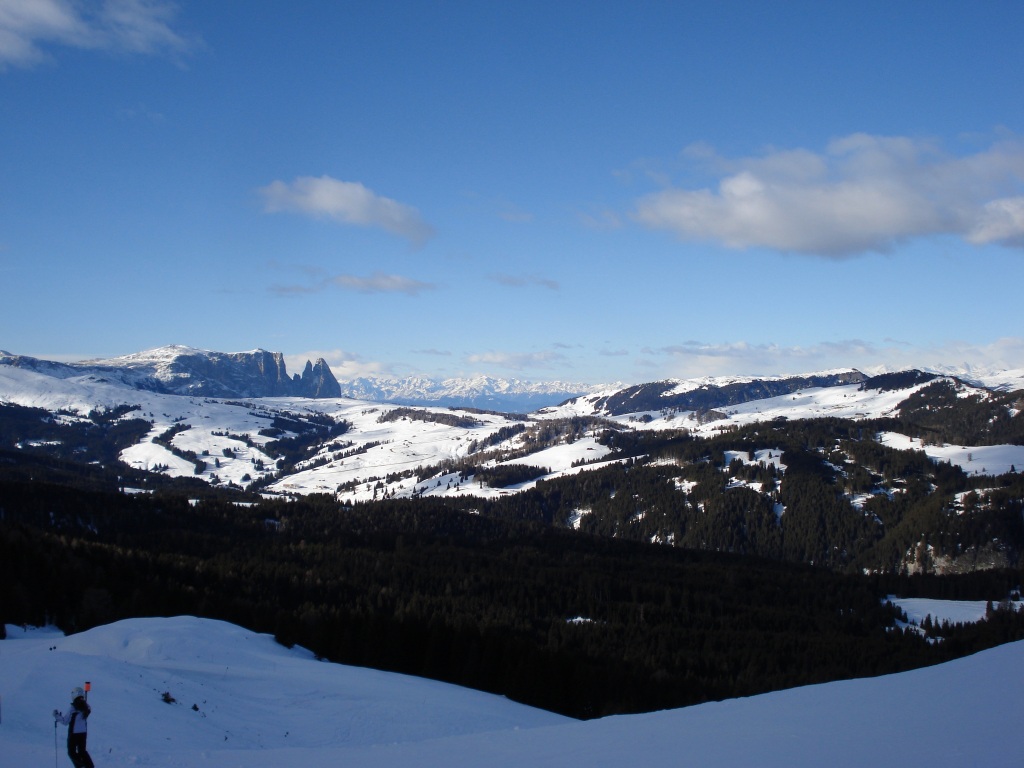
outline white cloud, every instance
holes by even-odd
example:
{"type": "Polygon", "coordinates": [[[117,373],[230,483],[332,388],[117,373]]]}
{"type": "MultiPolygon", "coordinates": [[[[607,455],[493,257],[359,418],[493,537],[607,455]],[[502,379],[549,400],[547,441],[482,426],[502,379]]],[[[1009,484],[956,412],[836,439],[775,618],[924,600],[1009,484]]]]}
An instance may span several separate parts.
{"type": "Polygon", "coordinates": [[[896,370],[910,368],[954,368],[995,371],[1024,368],[1024,337],[1006,337],[987,344],[975,344],[954,340],[931,346],[919,346],[890,338],[879,343],[857,339],[819,342],[808,346],[783,346],[775,344],[758,344],[741,341],[715,344],[693,341],[643,351],[650,361],[668,357],[669,363],[656,366],[667,376],[682,378],[722,375],[791,375],[842,368],[855,368],[869,372],[880,369],[896,370]]]}
{"type": "Polygon", "coordinates": [[[302,353],[284,355],[288,370],[293,373],[302,371],[306,361],[313,361],[322,358],[326,361],[336,378],[342,381],[362,377],[383,375],[388,372],[387,366],[378,361],[368,361],[357,354],[338,349],[332,350],[313,350],[302,353]]]}
{"type": "Polygon", "coordinates": [[[968,234],[968,239],[976,243],[999,242],[1024,247],[1024,196],[1010,198],[1005,198],[991,201],[984,205],[974,226],[968,234]]]}
{"type": "Polygon", "coordinates": [[[47,59],[46,49],[53,46],[149,54],[182,52],[190,46],[190,42],[172,28],[171,23],[178,9],[174,4],[160,0],[107,0],[100,4],[86,4],[63,0],[0,0],[0,69],[7,65],[29,67],[47,59]]]}
{"type": "Polygon", "coordinates": [[[496,351],[466,355],[466,361],[472,364],[494,366],[519,371],[534,368],[550,368],[565,362],[565,355],[552,351],[547,351],[531,353],[516,353],[496,351]]]}
{"type": "Polygon", "coordinates": [[[820,154],[804,149],[766,151],[762,156],[732,160],[714,155],[704,144],[683,153],[686,160],[706,164],[720,176],[716,188],[688,189],[670,187],[638,199],[632,215],[635,221],[652,228],[669,230],[684,239],[717,241],[730,248],[758,247],[835,258],[849,257],[871,251],[886,251],[902,240],[936,234],[952,234],[976,243],[1024,244],[1024,143],[1013,137],[996,143],[982,151],[962,157],[951,156],[931,141],[855,134],[834,140],[820,154]]]}
{"type": "Polygon", "coordinates": [[[265,210],[272,213],[285,211],[301,213],[319,218],[327,218],[346,224],[380,228],[405,238],[420,246],[433,235],[433,228],[423,220],[417,209],[386,197],[379,196],[359,182],[341,181],[325,175],[320,177],[298,177],[290,183],[277,180],[259,190],[265,201],[265,210]]]}
{"type": "Polygon", "coordinates": [[[950,341],[937,348],[928,350],[928,365],[937,367],[944,366],[955,366],[983,371],[994,371],[1024,369],[1024,337],[1002,337],[988,344],[976,344],[960,341],[950,341]]]}
{"type": "Polygon", "coordinates": [[[0,0],[0,65],[11,64],[26,66],[43,59],[44,55],[38,46],[39,42],[52,42],[79,47],[89,47],[91,35],[89,27],[70,3],[63,0],[0,0]]]}
{"type": "Polygon", "coordinates": [[[178,9],[172,4],[155,0],[105,0],[101,17],[106,33],[123,49],[139,53],[151,53],[162,50],[177,50],[185,47],[185,41],[171,29],[170,22],[178,9]]]}
{"type": "Polygon", "coordinates": [[[698,376],[733,375],[769,375],[804,372],[827,366],[819,364],[819,359],[824,356],[800,347],[781,347],[775,344],[754,344],[743,341],[716,344],[697,341],[687,341],[655,349],[650,348],[643,350],[645,354],[656,357],[667,356],[672,360],[667,367],[671,376],[684,378],[698,376]]]}

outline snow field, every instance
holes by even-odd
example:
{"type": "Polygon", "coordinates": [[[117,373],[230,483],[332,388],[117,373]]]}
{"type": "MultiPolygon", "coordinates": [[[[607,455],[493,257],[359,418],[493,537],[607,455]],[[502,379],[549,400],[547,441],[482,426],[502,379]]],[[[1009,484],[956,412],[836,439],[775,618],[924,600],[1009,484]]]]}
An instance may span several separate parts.
{"type": "Polygon", "coordinates": [[[946,461],[961,468],[966,474],[997,475],[1008,473],[1011,469],[1024,472],[1024,446],[1008,445],[979,446],[975,447],[948,445],[925,445],[921,441],[896,433],[886,432],[878,436],[883,445],[900,450],[917,450],[924,451],[928,458],[935,462],[946,461]]]}
{"type": "MultiPolygon", "coordinates": [[[[129,620],[66,637],[47,633],[40,637],[8,625],[8,641],[0,642],[0,691],[4,694],[3,733],[24,751],[34,744],[49,748],[52,760],[52,708],[67,709],[70,688],[87,680],[92,682],[89,748],[98,765],[189,765],[194,757],[212,751],[302,750],[387,744],[498,729],[531,727],[568,721],[562,717],[509,702],[503,698],[410,677],[319,662],[306,650],[284,648],[271,639],[223,622],[185,617],[129,620]]],[[[27,755],[11,765],[28,765],[37,761],[27,755]]]]}
{"type": "MultiPolygon", "coordinates": [[[[241,485],[276,471],[275,462],[260,449],[228,435],[244,435],[257,447],[271,439],[260,435],[277,413],[318,413],[349,421],[350,431],[302,459],[296,472],[270,486],[269,491],[283,496],[339,492],[339,500],[364,501],[388,495],[397,497],[463,495],[495,497],[534,487],[535,480],[513,488],[496,489],[474,482],[460,482],[451,475],[436,475],[420,483],[413,477],[395,478],[416,469],[464,459],[473,441],[480,441],[513,422],[497,414],[462,412],[480,423],[469,429],[409,418],[379,423],[379,416],[399,406],[344,399],[262,398],[240,402],[159,394],[105,381],[95,375],[61,378],[0,364],[0,402],[86,413],[95,408],[111,408],[127,403],[140,406],[127,417],[149,419],[155,424],[146,439],[122,452],[122,458],[134,466],[178,476],[195,476],[196,465],[152,441],[178,423],[192,427],[173,436],[173,447],[193,452],[207,464],[200,478],[241,485]]],[[[712,435],[723,428],[780,418],[797,419],[830,416],[855,419],[888,415],[912,390],[881,392],[852,386],[809,388],[796,393],[721,409],[727,418],[698,425],[692,414],[651,412],[647,423],[637,413],[614,418],[629,429],[686,429],[698,435],[712,435]]],[[[1024,446],[923,446],[907,437],[891,433],[881,437],[892,448],[924,449],[934,461],[949,460],[973,474],[1000,474],[1013,468],[1024,471],[1024,446]]],[[[571,443],[550,447],[510,462],[548,467],[552,478],[599,467],[609,451],[590,436],[571,443]],[[571,466],[580,461],[594,462],[582,467],[571,466]]],[[[533,414],[539,420],[592,414],[600,393],[533,414]]],[[[451,415],[458,412],[445,408],[419,408],[415,410],[451,415]]],[[[779,469],[778,456],[770,458],[760,453],[753,460],[774,462],[779,469]]],[[[704,382],[683,382],[678,386],[692,388],[704,382]]],[[[501,447],[516,447],[515,437],[501,447]]]]}
{"type": "MultiPolygon", "coordinates": [[[[1024,705],[1024,642],[1013,643],[946,664],[878,678],[844,681],[660,712],[580,722],[519,705],[498,697],[415,678],[318,662],[301,649],[285,650],[270,639],[218,621],[180,618],[127,620],[69,637],[7,626],[9,639],[0,643],[0,695],[3,705],[1,732],[4,766],[65,764],[63,730],[55,735],[50,709],[66,708],[71,687],[92,682],[89,750],[100,767],[159,766],[166,768],[278,768],[282,766],[388,768],[501,768],[582,766],[604,768],[643,765],[655,768],[757,766],[761,768],[903,768],[909,761],[939,768],[978,765],[995,768],[1020,766],[1019,713],[1024,705]],[[164,691],[176,700],[166,704],[164,691]]],[[[945,612],[934,600],[921,608],[936,618],[945,612]]]]}

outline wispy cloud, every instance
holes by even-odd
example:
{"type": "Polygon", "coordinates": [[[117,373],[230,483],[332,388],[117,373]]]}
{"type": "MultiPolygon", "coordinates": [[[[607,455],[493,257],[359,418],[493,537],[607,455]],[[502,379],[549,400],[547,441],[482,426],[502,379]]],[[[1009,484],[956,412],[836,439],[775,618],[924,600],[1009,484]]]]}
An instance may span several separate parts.
{"type": "Polygon", "coordinates": [[[558,290],[560,286],[558,282],[553,280],[535,275],[525,275],[491,274],[489,279],[503,286],[516,288],[538,286],[553,290],[558,290]]]}
{"type": "Polygon", "coordinates": [[[423,245],[434,233],[433,228],[425,222],[416,208],[376,194],[359,182],[341,181],[325,175],[320,177],[297,177],[291,183],[277,180],[258,190],[264,199],[266,211],[271,213],[284,212],[298,213],[318,218],[326,218],[345,224],[379,228],[407,239],[415,245],[423,245]]]}
{"type": "Polygon", "coordinates": [[[691,340],[657,348],[644,348],[643,353],[654,358],[666,356],[672,360],[667,367],[673,376],[685,377],[711,375],[763,375],[780,373],[803,372],[816,368],[815,355],[800,347],[784,348],[774,344],[753,344],[743,341],[716,344],[691,340]]]}
{"type": "Polygon", "coordinates": [[[825,341],[805,346],[787,346],[740,341],[723,343],[688,341],[673,345],[642,350],[647,359],[672,376],[681,378],[713,375],[777,375],[796,374],[841,368],[855,368],[868,371],[917,367],[931,368],[951,365],[995,370],[1024,368],[1024,338],[1006,337],[987,344],[952,341],[925,347],[898,340],[888,339],[880,343],[856,339],[825,341]],[[654,361],[668,357],[669,362],[659,364],[654,361]]]}
{"type": "Polygon", "coordinates": [[[937,234],[956,235],[969,242],[1024,246],[1024,143],[1015,137],[1005,138],[980,151],[966,156],[952,156],[936,142],[909,138],[855,134],[832,141],[822,153],[805,149],[771,150],[758,157],[731,159],[718,156],[705,145],[696,145],[683,154],[692,162],[707,165],[720,177],[716,188],[689,189],[670,187],[638,199],[632,219],[647,227],[669,230],[684,239],[716,241],[730,248],[760,247],[832,258],[846,258],[873,251],[884,252],[903,240],[937,234]]]}
{"type": "Polygon", "coordinates": [[[149,108],[142,102],[130,107],[124,107],[118,110],[118,117],[124,120],[129,121],[139,120],[154,124],[159,124],[164,122],[165,118],[164,114],[158,111],[149,108]]]}
{"type": "Polygon", "coordinates": [[[546,351],[527,353],[521,353],[497,351],[490,351],[466,355],[466,359],[469,364],[490,366],[519,371],[530,369],[548,369],[564,363],[566,359],[562,353],[551,351],[546,351]]]}
{"type": "Polygon", "coordinates": [[[582,211],[577,213],[577,217],[581,225],[589,229],[600,231],[607,231],[616,230],[622,228],[623,224],[622,218],[615,212],[607,209],[603,209],[592,212],[588,212],[582,211]]]}
{"type": "Polygon", "coordinates": [[[377,293],[397,293],[415,296],[426,291],[434,290],[438,287],[434,284],[399,275],[377,272],[367,276],[344,274],[318,277],[308,284],[276,285],[270,289],[281,296],[312,294],[335,288],[368,294],[377,293]]]}
{"type": "Polygon", "coordinates": [[[997,242],[1024,248],[1024,196],[989,201],[984,205],[967,238],[976,243],[997,242]]]}
{"type": "Polygon", "coordinates": [[[173,29],[172,23],[177,13],[177,5],[159,0],[106,0],[101,3],[82,3],[69,0],[0,0],[0,71],[6,66],[30,67],[48,58],[48,50],[55,46],[145,54],[179,54],[191,47],[192,41],[173,29]]]}
{"type": "Polygon", "coordinates": [[[413,354],[418,354],[430,356],[447,357],[451,357],[452,352],[448,350],[442,350],[434,348],[429,348],[425,349],[412,350],[413,354]]]}
{"type": "Polygon", "coordinates": [[[502,207],[498,214],[501,219],[507,222],[514,223],[528,223],[534,221],[534,216],[531,212],[527,211],[512,203],[505,203],[502,207]]]}
{"type": "Polygon", "coordinates": [[[423,292],[436,289],[436,285],[403,276],[379,273],[365,277],[352,275],[340,275],[330,278],[330,282],[342,288],[363,293],[399,293],[414,296],[423,292]]]}

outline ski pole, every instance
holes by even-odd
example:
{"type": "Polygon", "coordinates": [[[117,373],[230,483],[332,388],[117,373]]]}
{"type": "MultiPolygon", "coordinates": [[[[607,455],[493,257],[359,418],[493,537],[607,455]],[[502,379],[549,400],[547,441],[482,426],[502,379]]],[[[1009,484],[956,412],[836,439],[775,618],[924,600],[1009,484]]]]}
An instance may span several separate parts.
{"type": "Polygon", "coordinates": [[[55,718],[54,723],[54,737],[55,759],[55,768],[59,768],[58,761],[57,731],[57,722],[55,718]]]}

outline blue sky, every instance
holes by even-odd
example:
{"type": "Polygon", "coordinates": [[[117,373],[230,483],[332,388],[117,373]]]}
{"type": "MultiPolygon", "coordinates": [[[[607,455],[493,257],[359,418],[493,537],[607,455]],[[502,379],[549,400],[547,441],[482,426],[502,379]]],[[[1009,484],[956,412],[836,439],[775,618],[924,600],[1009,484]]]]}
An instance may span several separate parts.
{"type": "Polygon", "coordinates": [[[174,343],[221,351],[262,348],[285,352],[292,365],[322,355],[341,379],[364,374],[492,375],[595,383],[709,375],[794,373],[838,367],[966,365],[1024,368],[1024,45],[1024,5],[1014,0],[982,2],[216,2],[0,0],[0,349],[52,359],[108,357],[174,343]]]}

